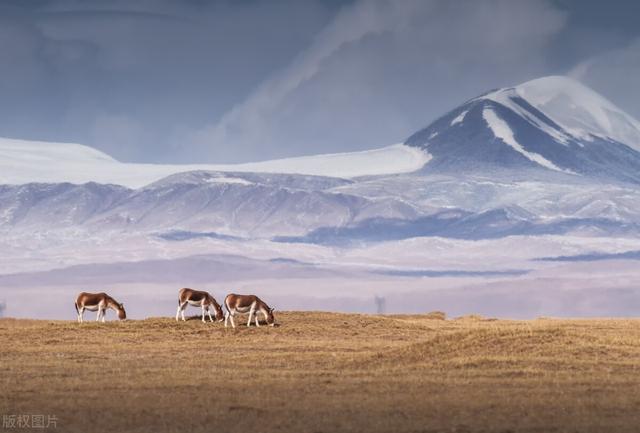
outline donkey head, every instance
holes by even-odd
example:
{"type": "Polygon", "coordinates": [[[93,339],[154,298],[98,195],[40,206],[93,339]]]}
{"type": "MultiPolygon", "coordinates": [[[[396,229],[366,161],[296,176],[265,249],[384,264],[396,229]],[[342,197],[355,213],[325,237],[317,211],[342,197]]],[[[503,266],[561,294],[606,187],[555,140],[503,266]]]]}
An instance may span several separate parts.
{"type": "Polygon", "coordinates": [[[274,309],[275,308],[268,308],[267,311],[267,324],[271,326],[275,326],[275,321],[273,313],[274,309]]]}
{"type": "Polygon", "coordinates": [[[118,306],[117,310],[118,318],[121,320],[125,320],[126,318],[126,312],[124,308],[124,304],[120,303],[118,306]]]}
{"type": "Polygon", "coordinates": [[[224,320],[224,314],[222,309],[213,296],[209,295],[208,298],[209,305],[208,308],[209,308],[213,307],[215,315],[216,321],[220,322],[224,320]]]}
{"type": "Polygon", "coordinates": [[[215,317],[218,322],[222,322],[224,320],[224,316],[223,311],[220,305],[216,303],[213,304],[215,312],[215,317]]]}

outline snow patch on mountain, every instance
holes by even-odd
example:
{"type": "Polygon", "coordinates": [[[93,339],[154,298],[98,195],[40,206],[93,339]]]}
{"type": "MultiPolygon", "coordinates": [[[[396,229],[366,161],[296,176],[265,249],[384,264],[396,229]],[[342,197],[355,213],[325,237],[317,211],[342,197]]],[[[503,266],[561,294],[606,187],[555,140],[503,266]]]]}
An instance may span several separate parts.
{"type": "Polygon", "coordinates": [[[329,177],[350,178],[375,175],[383,175],[413,172],[423,167],[431,158],[427,152],[400,143],[382,148],[364,151],[317,155],[282,159],[255,163],[222,166],[221,171],[229,171],[303,174],[329,177]]]}
{"type": "MultiPolygon", "coordinates": [[[[252,163],[234,164],[220,164],[176,165],[122,163],[99,151],[79,144],[36,142],[0,138],[0,184],[53,183],[67,182],[77,184],[92,182],[104,184],[116,184],[136,189],[173,174],[191,171],[282,173],[347,178],[412,172],[424,166],[430,159],[429,154],[417,148],[399,144],[366,151],[297,157],[252,163]]],[[[221,183],[237,183],[246,181],[231,177],[219,177],[209,181],[221,183]]]]}
{"type": "Polygon", "coordinates": [[[498,103],[508,108],[548,135],[552,137],[558,142],[566,146],[568,144],[572,137],[559,128],[555,128],[548,124],[544,119],[540,118],[537,114],[526,109],[522,106],[518,104],[512,99],[517,90],[513,89],[502,89],[481,97],[481,99],[488,99],[498,103]]]}
{"type": "Polygon", "coordinates": [[[240,178],[236,177],[221,176],[217,177],[211,177],[203,181],[203,182],[207,183],[238,184],[247,186],[255,184],[254,183],[245,179],[240,178]]]}
{"type": "Polygon", "coordinates": [[[515,138],[508,124],[497,115],[494,110],[487,108],[483,109],[483,117],[491,129],[495,136],[510,146],[515,150],[523,155],[528,159],[546,168],[558,171],[567,172],[542,156],[536,153],[527,151],[515,138]]]}
{"type": "MultiPolygon", "coordinates": [[[[12,164],[27,168],[35,163],[46,165],[50,163],[109,163],[116,162],[113,158],[108,155],[93,148],[79,144],[35,141],[31,141],[5,138],[0,138],[0,164],[5,165],[12,164]]],[[[51,166],[44,167],[50,170],[51,166]]]]}
{"type": "Polygon", "coordinates": [[[450,126],[453,126],[459,123],[463,122],[465,117],[468,112],[468,110],[462,112],[455,118],[451,121],[450,126]]]}

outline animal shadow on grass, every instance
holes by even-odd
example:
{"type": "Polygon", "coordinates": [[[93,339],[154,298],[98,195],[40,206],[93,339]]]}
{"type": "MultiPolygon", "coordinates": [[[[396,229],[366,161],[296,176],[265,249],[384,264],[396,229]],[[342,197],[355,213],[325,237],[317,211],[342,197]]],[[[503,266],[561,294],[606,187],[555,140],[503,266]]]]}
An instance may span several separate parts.
{"type": "MultiPolygon", "coordinates": [[[[259,321],[260,327],[272,327],[265,321],[267,320],[261,320],[259,321]]],[[[244,320],[242,323],[235,325],[242,327],[247,328],[247,324],[244,320]]],[[[255,328],[255,322],[252,320],[250,327],[253,328],[255,328]]],[[[278,327],[282,326],[278,323],[276,323],[272,326],[274,327],[278,327]]]]}
{"type": "MultiPolygon", "coordinates": [[[[191,316],[186,316],[186,321],[191,321],[193,320],[198,321],[202,321],[202,316],[200,315],[193,315],[191,316]]],[[[217,323],[217,322],[214,317],[214,322],[210,322],[209,318],[207,315],[205,319],[207,323],[217,323]]]]}
{"type": "MultiPolygon", "coordinates": [[[[186,321],[202,321],[202,316],[200,315],[190,315],[192,316],[187,316],[185,317],[186,321]]],[[[259,320],[260,327],[261,326],[269,327],[269,326],[266,321],[267,320],[259,320]]],[[[239,325],[247,328],[245,320],[238,324],[239,325]]],[[[280,327],[281,325],[282,324],[276,323],[275,322],[274,327],[280,327]]],[[[252,319],[251,328],[255,327],[254,321],[252,319]]],[[[213,323],[209,321],[208,315],[206,318],[206,323],[213,323]]],[[[213,324],[214,323],[218,323],[220,322],[214,320],[213,324]]]]}
{"type": "MultiPolygon", "coordinates": [[[[239,324],[236,319],[236,326],[239,327],[248,328],[247,323],[246,321],[241,321],[239,324]]],[[[267,320],[259,320],[260,327],[272,327],[265,321],[267,320]]],[[[252,320],[251,323],[250,328],[256,328],[256,326],[254,320],[252,320]]],[[[277,327],[276,328],[281,326],[282,325],[278,323],[274,323],[273,327],[277,327]]]]}

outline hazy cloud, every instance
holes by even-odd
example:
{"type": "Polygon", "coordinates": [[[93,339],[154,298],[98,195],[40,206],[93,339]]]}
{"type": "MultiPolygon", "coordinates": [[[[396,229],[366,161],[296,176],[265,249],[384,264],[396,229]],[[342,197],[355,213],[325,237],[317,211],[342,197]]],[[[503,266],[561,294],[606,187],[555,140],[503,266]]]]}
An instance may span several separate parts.
{"type": "Polygon", "coordinates": [[[291,60],[329,20],[331,13],[320,1],[302,2],[291,0],[277,2],[115,1],[57,1],[0,3],[0,88],[5,90],[0,107],[0,136],[57,141],[75,141],[114,151],[117,158],[144,161],[185,161],[200,157],[190,146],[176,146],[176,131],[194,130],[222,115],[228,108],[251,92],[265,77],[291,60]],[[101,126],[105,118],[125,119],[128,125],[138,124],[145,128],[146,141],[106,145],[115,135],[101,126]]]}
{"type": "Polygon", "coordinates": [[[197,142],[210,147],[214,159],[282,156],[314,152],[325,152],[369,148],[398,142],[452,106],[482,91],[535,77],[548,69],[543,51],[551,39],[563,26],[564,14],[546,3],[537,1],[448,2],[444,1],[371,1],[359,2],[343,9],[317,37],[312,45],[298,56],[284,71],[263,83],[251,96],[224,115],[220,121],[198,133],[197,142]]]}
{"type": "Polygon", "coordinates": [[[640,37],[628,45],[622,48],[609,51],[588,59],[580,63],[570,71],[570,75],[601,93],[637,119],[640,119],[640,37]]]}
{"type": "Polygon", "coordinates": [[[484,1],[408,0],[247,0],[243,1],[155,0],[128,1],[72,0],[42,0],[30,2],[7,0],[0,3],[0,136],[53,141],[74,141],[94,146],[122,160],[148,162],[232,162],[296,155],[364,149],[398,142],[461,102],[488,89],[519,83],[531,78],[571,71],[634,115],[640,116],[637,77],[640,30],[634,21],[635,2],[621,2],[614,7],[590,0],[488,0],[484,1]]]}

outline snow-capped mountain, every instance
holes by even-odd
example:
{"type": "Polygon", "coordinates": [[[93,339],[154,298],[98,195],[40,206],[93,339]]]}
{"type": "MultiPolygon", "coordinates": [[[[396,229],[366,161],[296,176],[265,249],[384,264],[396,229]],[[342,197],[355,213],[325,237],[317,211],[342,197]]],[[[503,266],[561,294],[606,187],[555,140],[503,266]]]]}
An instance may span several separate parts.
{"type": "Polygon", "coordinates": [[[507,169],[546,169],[557,173],[634,182],[640,182],[640,123],[598,94],[570,78],[553,76],[533,80],[515,87],[496,90],[468,101],[408,138],[405,143],[424,150],[432,156],[424,172],[472,171],[484,173],[507,169]]]}
{"type": "Polygon", "coordinates": [[[276,239],[280,241],[339,244],[430,236],[472,239],[496,238],[516,234],[562,234],[566,233],[640,235],[640,124],[603,97],[567,77],[546,77],[514,87],[493,91],[470,100],[412,136],[404,143],[370,151],[294,158],[239,165],[162,165],[121,163],[87,146],[0,140],[0,190],[0,231],[30,235],[44,232],[69,229],[89,232],[140,233],[167,240],[204,236],[215,237],[276,239]]]}
{"type": "Polygon", "coordinates": [[[470,100],[409,137],[404,143],[367,151],[298,157],[252,163],[175,165],[122,163],[99,151],[79,144],[35,142],[0,138],[0,184],[49,183],[88,183],[115,184],[133,188],[139,188],[173,174],[194,171],[281,173],[335,177],[349,179],[361,177],[412,173],[424,169],[423,173],[464,172],[490,173],[499,170],[545,169],[559,174],[589,176],[635,182],[640,180],[640,123],[598,94],[570,78],[553,76],[533,80],[517,86],[493,91],[470,100]]]}

